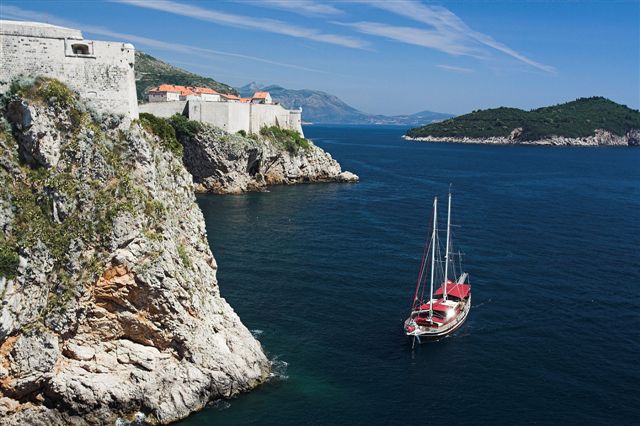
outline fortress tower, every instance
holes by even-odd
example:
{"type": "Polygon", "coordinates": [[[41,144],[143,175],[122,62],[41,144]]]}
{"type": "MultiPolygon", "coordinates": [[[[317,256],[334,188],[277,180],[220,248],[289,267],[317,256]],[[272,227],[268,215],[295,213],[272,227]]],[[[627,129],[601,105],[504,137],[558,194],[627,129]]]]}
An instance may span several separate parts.
{"type": "Polygon", "coordinates": [[[20,76],[36,77],[40,76],[58,79],[80,94],[81,98],[98,111],[119,114],[130,119],[138,118],[138,110],[134,72],[134,46],[128,43],[84,40],[81,31],[43,23],[0,20],[0,93],[4,93],[10,86],[12,80],[20,76]]]}

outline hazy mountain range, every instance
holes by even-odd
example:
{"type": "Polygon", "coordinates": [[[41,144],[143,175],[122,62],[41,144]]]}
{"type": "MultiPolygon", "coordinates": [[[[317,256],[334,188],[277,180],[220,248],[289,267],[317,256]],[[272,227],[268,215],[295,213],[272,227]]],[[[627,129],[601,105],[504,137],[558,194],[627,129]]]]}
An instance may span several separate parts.
{"type": "Polygon", "coordinates": [[[308,123],[337,124],[368,124],[420,126],[450,118],[454,115],[450,114],[428,111],[424,111],[409,115],[390,116],[367,114],[347,104],[336,96],[322,91],[306,89],[294,90],[275,85],[264,85],[253,82],[237,89],[243,97],[250,96],[256,91],[268,91],[274,100],[279,102],[286,108],[303,107],[303,120],[308,123]]]}
{"type": "Polygon", "coordinates": [[[208,87],[222,93],[239,93],[244,97],[252,95],[255,91],[262,90],[271,92],[272,98],[287,108],[303,107],[303,112],[302,116],[305,123],[340,124],[369,124],[414,126],[421,126],[451,118],[454,115],[429,111],[424,111],[409,115],[390,116],[367,114],[347,104],[336,96],[321,91],[306,89],[296,90],[288,89],[275,85],[263,85],[253,82],[237,89],[209,77],[205,77],[185,70],[153,57],[140,51],[136,51],[135,75],[136,79],[138,100],[145,103],[150,88],[164,83],[188,86],[208,87]]]}

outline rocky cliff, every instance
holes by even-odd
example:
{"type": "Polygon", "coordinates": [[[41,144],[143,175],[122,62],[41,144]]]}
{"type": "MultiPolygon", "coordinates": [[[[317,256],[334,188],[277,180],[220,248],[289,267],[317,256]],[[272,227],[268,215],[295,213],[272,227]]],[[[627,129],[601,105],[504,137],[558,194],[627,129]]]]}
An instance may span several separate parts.
{"type": "Polygon", "coordinates": [[[111,424],[119,418],[165,424],[183,418],[213,400],[230,397],[257,385],[268,376],[270,365],[259,344],[220,295],[216,280],[216,264],[207,242],[202,214],[195,202],[192,179],[180,160],[181,147],[148,131],[139,121],[127,126],[114,117],[99,117],[80,104],[74,94],[56,81],[41,80],[13,88],[13,94],[4,97],[0,112],[4,117],[0,131],[0,299],[0,424],[13,425],[111,424]]]}
{"type": "Polygon", "coordinates": [[[521,138],[523,128],[516,128],[511,131],[510,135],[506,137],[496,136],[479,138],[477,137],[444,137],[432,136],[418,137],[402,136],[407,140],[433,142],[446,142],[459,143],[482,144],[507,144],[530,145],[565,146],[581,146],[585,147],[604,146],[640,146],[640,129],[634,129],[630,130],[623,135],[617,135],[611,132],[601,129],[596,129],[593,136],[581,137],[550,136],[534,140],[528,140],[521,138]]]}
{"type": "Polygon", "coordinates": [[[276,128],[264,129],[260,135],[249,135],[229,134],[215,127],[204,124],[192,122],[175,125],[178,138],[184,148],[184,164],[193,176],[197,191],[224,194],[235,194],[244,192],[265,190],[268,185],[322,182],[357,182],[359,177],[350,172],[343,172],[339,163],[326,152],[309,141],[289,131],[276,128]],[[191,128],[183,129],[190,124],[191,128]]]}

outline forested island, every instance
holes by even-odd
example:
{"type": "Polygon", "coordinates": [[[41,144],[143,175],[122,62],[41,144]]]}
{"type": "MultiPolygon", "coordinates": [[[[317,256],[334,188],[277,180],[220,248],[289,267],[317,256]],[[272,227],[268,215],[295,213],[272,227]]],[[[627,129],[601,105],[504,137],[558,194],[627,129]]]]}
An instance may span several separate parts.
{"type": "Polygon", "coordinates": [[[636,146],[640,144],[640,112],[602,97],[590,97],[552,106],[527,111],[515,108],[503,107],[476,111],[444,121],[412,129],[407,132],[405,139],[439,142],[557,145],[577,145],[592,146],[613,145],[636,146]]]}

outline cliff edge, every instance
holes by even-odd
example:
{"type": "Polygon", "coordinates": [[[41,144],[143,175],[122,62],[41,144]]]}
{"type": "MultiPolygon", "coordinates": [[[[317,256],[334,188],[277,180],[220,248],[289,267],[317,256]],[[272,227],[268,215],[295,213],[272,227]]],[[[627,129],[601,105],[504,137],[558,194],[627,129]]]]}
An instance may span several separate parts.
{"type": "MultiPolygon", "coordinates": [[[[341,182],[354,183],[359,180],[358,176],[348,171],[342,171],[340,164],[326,152],[294,131],[275,127],[263,128],[259,134],[230,134],[216,127],[203,123],[188,120],[180,115],[175,115],[166,121],[173,126],[177,138],[184,148],[183,162],[193,176],[196,192],[226,194],[235,194],[251,191],[265,191],[269,185],[323,182],[341,182]]],[[[143,113],[143,119],[157,122],[161,119],[143,113]]]]}
{"type": "Polygon", "coordinates": [[[183,418],[215,399],[230,397],[258,385],[268,376],[270,365],[260,346],[219,293],[216,278],[216,263],[207,243],[203,218],[195,200],[192,179],[181,162],[182,146],[150,132],[143,121],[124,126],[118,118],[89,111],[70,90],[55,80],[42,79],[15,86],[4,98],[0,112],[3,117],[0,129],[0,299],[0,424],[112,424],[118,418],[164,424],[183,418]]]}

